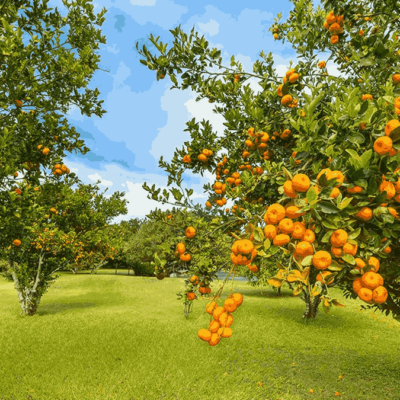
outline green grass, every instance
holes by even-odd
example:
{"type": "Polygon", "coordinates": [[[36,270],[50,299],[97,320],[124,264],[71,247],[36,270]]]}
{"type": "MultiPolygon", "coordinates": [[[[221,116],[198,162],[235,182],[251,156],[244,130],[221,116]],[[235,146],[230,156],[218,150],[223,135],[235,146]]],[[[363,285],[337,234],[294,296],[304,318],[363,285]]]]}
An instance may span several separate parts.
{"type": "MultiPolygon", "coordinates": [[[[203,314],[206,300],[196,300],[190,318],[184,319],[182,303],[176,300],[176,293],[183,288],[183,279],[166,279],[159,281],[154,278],[114,275],[114,270],[102,270],[97,275],[64,273],[45,294],[36,316],[22,318],[14,285],[0,278],[0,399],[83,399],[129,399],[234,400],[261,399],[285,400],[330,399],[399,399],[400,371],[400,324],[389,317],[369,311],[359,312],[360,301],[344,300],[336,289],[332,291],[347,307],[332,309],[329,314],[319,313],[315,321],[307,324],[301,319],[305,306],[300,299],[291,297],[289,288],[283,290],[283,297],[277,297],[271,288],[253,289],[244,282],[234,282],[234,290],[244,294],[244,303],[234,312],[233,335],[213,347],[197,338],[197,331],[208,326],[209,314],[203,314]],[[335,390],[341,393],[340,397],[335,397],[335,390]]],[[[224,299],[230,290],[230,283],[224,290],[224,299]]]]}

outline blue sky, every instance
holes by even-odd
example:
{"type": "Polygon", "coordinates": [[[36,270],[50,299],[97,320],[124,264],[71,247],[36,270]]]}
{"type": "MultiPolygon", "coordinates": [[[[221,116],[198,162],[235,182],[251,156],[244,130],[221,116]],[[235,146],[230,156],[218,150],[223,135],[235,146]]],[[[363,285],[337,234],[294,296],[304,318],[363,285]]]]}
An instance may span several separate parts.
{"type": "MultiPolygon", "coordinates": [[[[66,117],[71,125],[75,127],[91,150],[85,155],[68,155],[65,162],[86,184],[100,179],[110,194],[117,190],[126,192],[128,202],[128,214],[123,219],[142,217],[157,207],[166,208],[155,201],[147,199],[147,193],[142,188],[143,181],[161,187],[166,187],[166,174],[158,166],[158,160],[162,154],[165,160],[170,160],[176,147],[181,147],[184,141],[189,139],[189,132],[184,132],[186,122],[194,117],[198,123],[204,119],[210,121],[214,131],[224,132],[223,118],[212,111],[216,103],[210,104],[206,98],[196,103],[196,94],[190,90],[170,90],[172,84],[168,78],[157,82],[155,71],[151,71],[139,62],[140,57],[134,44],[139,40],[139,49],[144,44],[153,54],[157,51],[148,39],[151,33],[165,43],[172,45],[173,35],[168,31],[180,25],[184,32],[189,33],[193,26],[200,35],[204,35],[211,48],[216,47],[222,51],[223,65],[228,66],[232,55],[250,72],[261,51],[273,53],[277,69],[281,76],[286,71],[290,60],[295,61],[295,54],[290,45],[275,41],[268,30],[277,14],[281,11],[285,21],[294,5],[286,0],[278,1],[265,0],[223,1],[212,4],[207,0],[93,0],[96,15],[104,6],[108,11],[101,30],[107,41],[97,52],[101,57],[100,67],[110,72],[96,71],[89,85],[90,89],[99,88],[99,100],[104,100],[103,107],[107,112],[102,118],[82,116],[79,109],[72,107],[66,117]]],[[[206,198],[203,194],[203,185],[208,182],[209,176],[203,178],[187,174],[184,179],[188,187],[193,188],[197,201],[205,203],[206,198]]],[[[61,0],[49,0],[49,7],[57,8],[63,16],[68,13],[61,0]]],[[[253,90],[257,91],[261,88],[253,78],[250,83],[253,90]]]]}

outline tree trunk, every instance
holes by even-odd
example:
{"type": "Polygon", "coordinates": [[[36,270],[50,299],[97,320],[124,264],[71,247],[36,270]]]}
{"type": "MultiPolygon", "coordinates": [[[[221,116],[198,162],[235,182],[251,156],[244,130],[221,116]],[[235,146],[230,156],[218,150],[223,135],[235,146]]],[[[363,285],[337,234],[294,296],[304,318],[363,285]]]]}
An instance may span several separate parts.
{"type": "Polygon", "coordinates": [[[304,314],[303,313],[303,318],[306,319],[310,320],[311,319],[315,319],[317,314],[319,305],[321,301],[320,294],[316,296],[312,297],[306,292],[304,292],[305,294],[304,300],[306,304],[306,310],[304,314]]]}
{"type": "Polygon", "coordinates": [[[18,294],[22,311],[21,310],[21,315],[26,315],[31,316],[35,315],[40,303],[41,298],[29,288],[26,288],[23,293],[19,292],[18,293],[18,294]]]}
{"type": "Polygon", "coordinates": [[[26,315],[31,316],[35,315],[40,303],[41,297],[37,292],[37,288],[40,282],[37,280],[33,288],[26,287],[24,288],[20,286],[19,280],[15,272],[12,270],[12,274],[15,286],[18,296],[22,311],[21,310],[21,315],[26,315]]]}

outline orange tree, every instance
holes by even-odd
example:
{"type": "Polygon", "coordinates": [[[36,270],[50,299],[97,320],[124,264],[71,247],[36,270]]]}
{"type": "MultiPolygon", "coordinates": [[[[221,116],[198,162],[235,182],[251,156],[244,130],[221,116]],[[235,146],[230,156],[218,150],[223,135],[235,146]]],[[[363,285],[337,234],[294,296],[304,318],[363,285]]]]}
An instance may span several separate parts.
{"type": "Polygon", "coordinates": [[[0,7],[0,34],[3,38],[0,42],[0,215],[0,258],[7,261],[10,275],[20,280],[15,282],[22,307],[22,313],[31,315],[35,313],[41,297],[52,278],[51,272],[63,265],[65,261],[60,255],[61,240],[64,234],[71,244],[75,231],[63,232],[54,223],[43,217],[51,214],[37,199],[48,191],[38,190],[47,182],[58,182],[62,178],[71,175],[68,167],[62,162],[67,152],[77,151],[84,154],[88,151],[75,129],[69,126],[67,119],[61,119],[73,103],[84,114],[90,116],[94,113],[101,117],[105,112],[97,99],[99,91],[86,88],[84,93],[78,93],[79,89],[86,87],[101,58],[95,54],[99,42],[105,44],[105,39],[93,24],[101,26],[104,21],[105,8],[97,15],[93,14],[93,6],[85,0],[79,0],[67,5],[69,12],[67,17],[62,17],[59,12],[47,7],[47,1],[33,4],[28,0],[5,0],[0,7]],[[66,41],[60,44],[60,35],[67,26],[69,30],[66,41]]]}
{"type": "Polygon", "coordinates": [[[103,101],[97,101],[98,89],[91,90],[86,87],[95,70],[97,70],[100,57],[94,53],[100,43],[106,43],[99,29],[95,29],[94,24],[103,25],[105,9],[98,15],[93,14],[93,6],[85,0],[79,0],[67,5],[69,11],[68,16],[63,18],[58,11],[47,7],[47,1],[32,5],[29,0],[6,1],[1,4],[0,31],[2,38],[0,45],[0,119],[1,123],[0,160],[0,191],[5,190],[16,181],[24,178],[31,181],[58,173],[52,170],[54,165],[60,164],[67,151],[75,151],[84,153],[88,151],[75,129],[69,126],[67,119],[62,116],[72,104],[76,105],[83,114],[90,116],[94,113],[100,117],[106,112],[100,107],[103,101]],[[69,28],[68,38],[60,44],[60,34],[64,32],[65,28],[69,28]],[[85,87],[84,94],[77,91],[85,87]],[[78,51],[77,58],[72,50],[78,51]],[[31,39],[25,46],[26,39],[31,39]]]}
{"type": "Polygon", "coordinates": [[[71,188],[78,178],[65,178],[64,181],[45,183],[37,187],[25,182],[17,184],[8,194],[8,199],[2,201],[1,205],[8,210],[9,216],[2,220],[3,224],[0,230],[0,241],[10,245],[0,249],[0,259],[6,260],[5,277],[14,282],[22,309],[22,314],[34,315],[40,303],[41,298],[49,286],[58,276],[54,275],[56,271],[84,267],[94,269],[108,259],[113,257],[121,243],[122,237],[115,227],[106,226],[114,217],[127,212],[126,201],[122,199],[123,193],[116,192],[107,199],[96,184],[86,185],[78,184],[76,189],[71,188]]]}
{"type": "MultiPolygon", "coordinates": [[[[258,260],[265,259],[275,265],[276,273],[268,281],[278,288],[284,281],[296,284],[293,295],[299,295],[306,304],[305,319],[315,318],[320,302],[327,313],[332,305],[343,306],[330,294],[329,287],[337,287],[343,290],[345,297],[359,298],[369,305],[361,307],[378,309],[398,319],[400,312],[400,270],[396,263],[399,253],[399,232],[398,205],[400,201],[399,156],[400,72],[398,65],[400,58],[400,21],[396,14],[396,1],[360,3],[346,0],[326,0],[316,10],[311,0],[293,0],[294,7],[288,20],[282,23],[278,17],[270,29],[276,40],[288,40],[297,52],[297,64],[291,63],[284,77],[278,77],[273,65],[272,54],[259,53],[262,59],[255,62],[252,73],[245,71],[232,55],[230,68],[221,65],[221,51],[208,48],[207,41],[192,30],[189,36],[178,27],[171,31],[174,36],[174,46],[167,52],[167,45],[150,36],[150,40],[160,52],[159,56],[152,55],[144,46],[140,53],[146,58],[140,62],[157,71],[157,77],[168,76],[174,84],[172,88],[191,88],[199,93],[197,100],[204,98],[217,103],[214,110],[226,119],[224,134],[218,137],[208,122],[203,121],[201,130],[194,119],[186,124],[192,138],[176,151],[170,164],[160,160],[160,165],[168,172],[172,195],[181,185],[185,168],[199,174],[208,169],[215,177],[213,184],[204,186],[209,196],[207,207],[218,209],[227,226],[233,219],[251,227],[233,238],[231,258],[233,270],[236,265],[260,265],[258,260]],[[263,90],[257,94],[245,83],[250,78],[256,78],[263,90]],[[329,75],[326,66],[335,63],[339,67],[340,76],[329,75]],[[236,203],[228,214],[223,208],[227,198],[236,203]],[[208,71],[207,66],[219,68],[219,72],[208,71]],[[177,74],[181,75],[182,83],[177,83],[177,74]]],[[[168,193],[150,187],[150,196],[166,202],[168,193]]],[[[201,336],[211,344],[217,344],[220,337],[217,331],[201,336]]],[[[180,201],[189,206],[186,198],[180,201]]],[[[218,313],[212,317],[218,322],[218,313]]]]}
{"type": "Polygon", "coordinates": [[[107,189],[101,193],[98,183],[85,185],[78,182],[75,188],[72,187],[76,180],[66,179],[62,185],[49,183],[43,186],[45,193],[40,204],[47,204],[48,209],[47,216],[53,221],[59,229],[65,232],[74,231],[78,241],[75,245],[78,252],[74,257],[70,257],[71,264],[64,269],[71,269],[74,273],[79,269],[89,268],[93,273],[104,265],[116,255],[124,237],[123,230],[114,225],[109,225],[115,217],[127,213],[126,202],[123,198],[124,192],[115,192],[109,197],[105,196],[107,189]]]}
{"type": "Polygon", "coordinates": [[[226,269],[230,251],[230,242],[227,236],[220,233],[222,226],[220,219],[205,212],[198,206],[190,210],[174,208],[170,211],[164,211],[156,210],[150,213],[142,223],[138,231],[126,241],[125,250],[128,254],[127,258],[132,263],[152,264],[155,277],[160,280],[172,273],[183,274],[198,277],[195,284],[189,278],[184,281],[184,293],[178,292],[178,300],[183,302],[185,316],[189,314],[195,296],[211,293],[210,282],[217,277],[217,271],[226,269]],[[204,234],[196,234],[199,229],[204,234]]]}
{"type": "Polygon", "coordinates": [[[1,206],[7,209],[8,215],[2,218],[2,225],[0,231],[0,241],[3,245],[0,249],[0,258],[6,261],[4,277],[14,282],[21,307],[21,315],[35,315],[41,299],[51,283],[57,278],[53,274],[58,270],[63,268],[70,262],[69,255],[75,252],[74,242],[77,234],[73,231],[65,232],[59,229],[54,222],[49,219],[47,206],[40,203],[44,193],[26,182],[20,182],[18,187],[8,193],[8,199],[1,198],[1,206]]]}

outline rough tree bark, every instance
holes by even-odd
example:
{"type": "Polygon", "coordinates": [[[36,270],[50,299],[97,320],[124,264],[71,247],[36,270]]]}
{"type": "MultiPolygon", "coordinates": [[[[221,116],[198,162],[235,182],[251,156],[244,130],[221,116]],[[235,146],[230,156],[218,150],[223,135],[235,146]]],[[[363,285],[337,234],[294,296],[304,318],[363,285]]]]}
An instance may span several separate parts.
{"type": "Polygon", "coordinates": [[[22,287],[17,274],[13,267],[13,262],[10,262],[10,268],[14,283],[15,288],[16,288],[21,308],[21,315],[26,315],[31,316],[35,315],[36,311],[39,306],[41,298],[37,290],[41,282],[40,279],[40,274],[44,256],[42,254],[39,258],[38,269],[36,277],[32,287],[22,287]]]}
{"type": "Polygon", "coordinates": [[[308,292],[304,290],[303,293],[304,293],[304,297],[303,299],[306,304],[306,310],[302,317],[305,319],[315,319],[315,318],[317,314],[319,305],[321,301],[321,294],[320,294],[316,296],[310,296],[308,292]]]}

